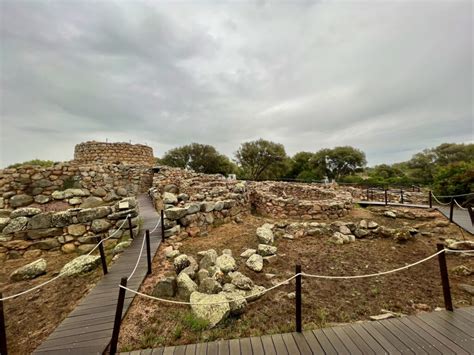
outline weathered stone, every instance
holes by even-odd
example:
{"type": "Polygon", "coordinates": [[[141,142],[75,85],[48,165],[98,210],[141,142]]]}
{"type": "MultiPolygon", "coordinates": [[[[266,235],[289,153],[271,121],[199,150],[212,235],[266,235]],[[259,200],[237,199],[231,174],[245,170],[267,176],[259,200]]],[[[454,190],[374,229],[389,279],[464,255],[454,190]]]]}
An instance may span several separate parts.
{"type": "Polygon", "coordinates": [[[167,238],[171,237],[180,233],[181,229],[180,225],[177,225],[169,229],[165,230],[165,238],[167,238]]]}
{"type": "Polygon", "coordinates": [[[189,301],[190,295],[194,292],[198,290],[198,287],[194,281],[188,275],[184,273],[180,273],[177,278],[177,291],[178,297],[184,300],[189,301]]]}
{"type": "Polygon", "coordinates": [[[164,192],[163,195],[163,203],[168,204],[174,205],[178,203],[178,199],[176,195],[172,193],[168,192],[164,192]]]}
{"type": "Polygon", "coordinates": [[[40,213],[30,218],[29,222],[28,223],[28,229],[35,229],[50,228],[52,225],[52,212],[47,212],[43,213],[40,213]]]}
{"type": "Polygon", "coordinates": [[[46,273],[47,264],[45,259],[42,258],[23,266],[19,268],[12,272],[10,276],[10,280],[14,282],[18,281],[34,279],[35,278],[46,273]]]}
{"type": "Polygon", "coordinates": [[[194,214],[200,211],[200,204],[196,203],[192,203],[187,206],[186,205],[186,210],[188,215],[194,214]]]}
{"type": "Polygon", "coordinates": [[[43,204],[47,203],[52,199],[48,196],[44,195],[39,194],[41,195],[36,195],[34,198],[34,200],[36,203],[43,204]]]}
{"type": "Polygon", "coordinates": [[[63,253],[68,254],[74,253],[76,251],[76,247],[74,243],[67,243],[63,245],[62,244],[61,250],[63,253]]]}
{"type": "Polygon", "coordinates": [[[177,196],[178,200],[178,201],[182,201],[184,202],[189,200],[189,195],[185,193],[181,193],[177,196]]]}
{"type": "Polygon", "coordinates": [[[106,231],[111,228],[111,223],[106,219],[95,219],[97,220],[93,220],[91,224],[91,230],[95,233],[100,233],[106,231]]]}
{"type": "Polygon", "coordinates": [[[339,232],[345,235],[349,235],[352,234],[350,229],[345,225],[343,225],[339,227],[339,232]]]}
{"type": "Polygon", "coordinates": [[[227,255],[232,256],[232,250],[230,249],[223,249],[222,252],[222,254],[226,254],[227,255]]]}
{"type": "Polygon", "coordinates": [[[231,283],[238,288],[244,290],[250,290],[252,289],[254,285],[252,280],[248,277],[239,272],[230,272],[229,275],[231,279],[231,283]]]}
{"type": "Polygon", "coordinates": [[[218,254],[217,253],[214,249],[208,249],[210,250],[198,252],[200,253],[197,254],[202,258],[199,262],[199,267],[205,269],[209,270],[210,267],[215,265],[217,258],[218,254]]]}
{"type": "Polygon", "coordinates": [[[259,244],[258,247],[257,252],[262,256],[268,256],[275,255],[277,252],[277,247],[264,244],[259,244]]]}
{"type": "Polygon", "coordinates": [[[68,203],[73,206],[74,206],[78,205],[82,203],[82,199],[79,197],[74,197],[70,199],[69,198],[68,203]]]}
{"type": "Polygon", "coordinates": [[[174,258],[173,263],[176,273],[178,274],[184,269],[190,265],[190,261],[187,255],[186,254],[182,254],[174,258]]]}
{"type": "Polygon", "coordinates": [[[68,234],[69,234],[73,236],[81,236],[86,232],[86,228],[85,225],[79,224],[68,225],[67,230],[68,234]]]}
{"type": "Polygon", "coordinates": [[[173,208],[166,209],[165,212],[166,218],[170,219],[171,220],[176,220],[180,218],[185,216],[187,214],[187,210],[186,208],[172,207],[173,208]]]}
{"type": "Polygon", "coordinates": [[[412,236],[408,229],[402,229],[396,231],[393,237],[396,242],[405,242],[409,240],[412,236]]]}
{"type": "Polygon", "coordinates": [[[215,279],[211,277],[205,277],[200,283],[198,288],[199,292],[205,293],[208,294],[216,294],[222,291],[222,287],[219,282],[215,279]]]}
{"type": "Polygon", "coordinates": [[[194,314],[199,317],[207,320],[211,328],[215,326],[227,318],[230,313],[230,307],[227,301],[227,297],[221,294],[214,295],[210,295],[198,292],[193,292],[190,296],[191,307],[194,314]],[[216,303],[212,305],[211,303],[216,303]]]}
{"type": "Polygon", "coordinates": [[[248,249],[246,250],[242,253],[239,255],[244,258],[248,258],[252,255],[257,253],[256,249],[248,249]]]}
{"type": "Polygon", "coordinates": [[[97,187],[99,188],[92,189],[92,191],[91,192],[93,196],[100,197],[105,197],[107,195],[107,191],[103,188],[101,187],[97,187]]]}
{"type": "Polygon", "coordinates": [[[391,211],[385,211],[384,214],[384,216],[391,218],[396,218],[397,216],[395,212],[391,211]]]}
{"type": "Polygon", "coordinates": [[[230,312],[233,316],[239,315],[244,313],[247,306],[247,302],[246,300],[241,293],[233,291],[228,291],[226,292],[221,292],[218,294],[223,295],[224,295],[229,302],[230,312]]]}
{"type": "Polygon", "coordinates": [[[366,220],[361,220],[359,223],[359,228],[363,229],[367,229],[368,228],[368,224],[366,220]]]}
{"type": "Polygon", "coordinates": [[[51,219],[51,223],[53,227],[64,227],[73,224],[73,218],[76,214],[69,211],[61,211],[53,214],[52,213],[51,219]]]}
{"type": "Polygon", "coordinates": [[[94,196],[90,196],[83,200],[84,201],[80,204],[80,208],[81,208],[85,209],[98,207],[104,204],[104,202],[102,198],[94,196]]]}
{"type": "Polygon", "coordinates": [[[205,278],[209,277],[209,273],[208,270],[204,269],[200,269],[197,273],[197,279],[200,284],[205,278]]]}
{"type": "Polygon", "coordinates": [[[223,271],[221,272],[227,273],[236,269],[237,267],[235,259],[231,256],[226,254],[217,257],[215,264],[218,267],[223,271]]]}
{"type": "Polygon", "coordinates": [[[259,242],[263,244],[272,244],[274,241],[274,236],[272,230],[268,228],[260,227],[258,227],[256,232],[257,236],[259,242]]]}
{"type": "Polygon", "coordinates": [[[40,250],[28,250],[24,252],[23,257],[27,259],[30,258],[38,258],[42,255],[42,251],[40,250]]]}
{"type": "Polygon", "coordinates": [[[354,233],[355,237],[360,239],[364,238],[371,233],[366,229],[358,228],[354,231],[354,233]]]}
{"type": "Polygon", "coordinates": [[[246,266],[252,270],[258,272],[262,271],[263,267],[263,259],[261,255],[257,254],[253,254],[253,255],[249,257],[249,258],[246,262],[246,266]]]}
{"type": "MultiPolygon", "coordinates": [[[[294,236],[291,234],[284,233],[282,237],[285,239],[292,240],[294,239],[294,236]]],[[[307,234],[310,235],[315,235],[315,233],[310,233],[312,234],[307,234]]],[[[313,228],[312,231],[314,230],[313,228]]]]}
{"type": "Polygon", "coordinates": [[[0,231],[2,231],[4,227],[6,227],[10,221],[11,219],[8,217],[0,217],[0,231]]]}
{"type": "Polygon", "coordinates": [[[462,290],[472,295],[474,295],[474,287],[473,285],[465,284],[458,284],[458,287],[462,290]]]}
{"type": "Polygon", "coordinates": [[[115,246],[113,250],[113,254],[117,254],[121,253],[130,246],[132,241],[131,240],[127,240],[119,243],[115,246]]]}
{"type": "Polygon", "coordinates": [[[202,203],[201,204],[201,212],[206,212],[204,213],[210,212],[214,210],[215,204],[214,202],[204,202],[202,203]]]}
{"type": "Polygon", "coordinates": [[[128,191],[123,187],[118,187],[116,190],[117,195],[124,197],[128,196],[128,191]]]}
{"type": "Polygon", "coordinates": [[[152,296],[157,297],[174,297],[176,292],[177,287],[176,278],[174,277],[165,277],[161,279],[160,279],[153,289],[152,296]]]}
{"type": "Polygon", "coordinates": [[[24,208],[19,208],[15,210],[10,214],[10,218],[15,219],[13,218],[20,217],[30,217],[38,214],[42,212],[42,210],[38,208],[28,207],[22,207],[24,208]]]}
{"type": "Polygon", "coordinates": [[[378,233],[383,237],[394,237],[396,233],[396,230],[394,229],[392,229],[382,226],[378,228],[378,233]]]}
{"type": "Polygon", "coordinates": [[[165,253],[166,258],[173,259],[180,255],[180,254],[179,250],[170,250],[165,253]]]}
{"type": "Polygon", "coordinates": [[[375,229],[379,226],[378,223],[377,223],[374,221],[369,221],[368,225],[368,229],[375,229]]]}
{"type": "Polygon", "coordinates": [[[173,184],[167,184],[169,185],[165,185],[163,190],[166,192],[168,192],[176,194],[180,191],[179,190],[177,186],[173,184]]]}
{"type": "MultiPolygon", "coordinates": [[[[83,245],[79,245],[77,248],[78,253],[83,254],[89,253],[96,245],[97,244],[81,244],[83,245]]],[[[93,241],[95,240],[91,240],[91,242],[93,241]]]]}
{"type": "Polygon", "coordinates": [[[16,217],[18,218],[11,219],[7,225],[8,226],[4,227],[2,233],[4,234],[8,234],[18,232],[26,229],[28,221],[28,217],[16,217]]]}
{"type": "Polygon", "coordinates": [[[245,297],[247,297],[247,301],[250,302],[252,302],[256,300],[265,294],[265,290],[266,290],[263,286],[255,285],[251,290],[241,292],[245,292],[245,297]]]}
{"type": "Polygon", "coordinates": [[[67,276],[75,276],[82,275],[91,271],[95,269],[100,263],[100,256],[92,255],[83,255],[74,259],[68,263],[61,269],[60,274],[67,276]]]}
{"type": "Polygon", "coordinates": [[[469,276],[473,274],[474,272],[468,267],[464,265],[460,265],[450,270],[455,274],[461,276],[469,276]]]}
{"type": "Polygon", "coordinates": [[[60,247],[60,244],[56,238],[49,238],[47,239],[41,240],[34,243],[33,243],[32,247],[36,249],[45,250],[49,250],[60,247]]]}
{"type": "Polygon", "coordinates": [[[62,228],[45,228],[43,229],[38,229],[28,230],[27,233],[28,238],[33,240],[38,239],[59,236],[63,234],[63,232],[62,228]]]}
{"type": "Polygon", "coordinates": [[[25,194],[19,194],[21,195],[16,195],[11,197],[9,200],[11,207],[16,208],[26,206],[30,204],[34,201],[33,197],[25,194]]]}

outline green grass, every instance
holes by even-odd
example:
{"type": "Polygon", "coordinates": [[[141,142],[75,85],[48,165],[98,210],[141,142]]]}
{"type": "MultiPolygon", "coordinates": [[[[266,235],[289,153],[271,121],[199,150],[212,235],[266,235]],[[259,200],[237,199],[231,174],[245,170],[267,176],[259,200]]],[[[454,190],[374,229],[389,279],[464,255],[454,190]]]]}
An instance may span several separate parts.
{"type": "Polygon", "coordinates": [[[206,320],[198,317],[191,312],[186,312],[183,316],[182,321],[185,327],[190,330],[197,332],[202,331],[208,328],[210,323],[206,320]]]}

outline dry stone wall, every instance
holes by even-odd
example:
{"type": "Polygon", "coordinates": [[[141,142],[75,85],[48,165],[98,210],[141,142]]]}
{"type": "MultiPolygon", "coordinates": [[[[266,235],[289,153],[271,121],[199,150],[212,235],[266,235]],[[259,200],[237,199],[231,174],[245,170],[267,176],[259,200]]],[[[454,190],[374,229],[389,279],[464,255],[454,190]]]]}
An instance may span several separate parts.
{"type": "Polygon", "coordinates": [[[42,212],[40,208],[24,207],[13,210],[0,210],[0,259],[21,257],[25,253],[39,251],[51,251],[60,250],[65,253],[88,253],[97,243],[96,236],[106,237],[112,235],[114,236],[105,242],[106,249],[113,247],[120,241],[129,238],[128,222],[123,222],[129,214],[132,218],[132,232],[138,234],[138,206],[135,198],[125,198],[112,205],[92,208],[77,208],[56,212],[42,212]],[[123,228],[119,230],[117,229],[124,223],[123,228]]]}
{"type": "Polygon", "coordinates": [[[111,143],[91,141],[76,145],[74,153],[74,161],[79,164],[119,164],[139,166],[148,166],[150,167],[154,165],[153,149],[148,146],[139,144],[119,143],[111,143]]]}

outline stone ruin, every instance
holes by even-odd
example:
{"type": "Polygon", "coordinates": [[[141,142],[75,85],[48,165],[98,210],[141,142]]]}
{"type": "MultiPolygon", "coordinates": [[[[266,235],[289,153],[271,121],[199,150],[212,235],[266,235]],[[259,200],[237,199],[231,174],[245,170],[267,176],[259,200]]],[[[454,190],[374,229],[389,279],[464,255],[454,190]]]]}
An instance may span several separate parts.
{"type": "Polygon", "coordinates": [[[118,164],[138,166],[154,166],[155,160],[152,148],[148,146],[139,144],[119,143],[113,143],[90,141],[76,145],[74,153],[74,162],[84,165],[87,164],[118,164]]]}

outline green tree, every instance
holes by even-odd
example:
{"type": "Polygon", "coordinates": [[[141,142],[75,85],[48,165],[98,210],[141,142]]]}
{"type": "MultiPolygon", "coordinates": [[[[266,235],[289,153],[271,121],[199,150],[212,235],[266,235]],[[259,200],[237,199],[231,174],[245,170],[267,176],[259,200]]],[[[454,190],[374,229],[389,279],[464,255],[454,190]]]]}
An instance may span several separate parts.
{"type": "Polygon", "coordinates": [[[263,179],[273,179],[283,176],[287,170],[289,165],[289,160],[287,156],[283,145],[273,142],[261,139],[258,140],[242,143],[235,156],[237,162],[241,167],[243,176],[254,180],[263,179]]]}
{"type": "Polygon", "coordinates": [[[367,163],[365,153],[358,149],[348,146],[342,146],[340,147],[336,147],[332,149],[320,149],[315,155],[312,161],[315,170],[320,172],[324,171],[324,174],[330,179],[334,179],[338,181],[346,176],[355,174],[357,172],[361,172],[367,163]]]}
{"type": "Polygon", "coordinates": [[[463,194],[474,191],[474,162],[467,162],[462,161],[451,163],[439,169],[434,177],[433,189],[436,195],[452,195],[463,194]]]}
{"type": "Polygon", "coordinates": [[[310,152],[306,152],[302,151],[297,153],[291,158],[290,163],[289,169],[286,177],[295,179],[306,180],[319,180],[325,176],[313,168],[312,161],[314,157],[314,153],[310,152]]]}
{"type": "Polygon", "coordinates": [[[224,155],[219,153],[213,146],[195,143],[191,144],[175,148],[174,148],[165,153],[163,157],[160,161],[161,164],[176,167],[192,169],[197,172],[211,174],[217,173],[226,174],[232,173],[236,170],[236,166],[224,155]]]}
{"type": "Polygon", "coordinates": [[[54,165],[54,162],[50,160],[32,159],[34,160],[27,161],[20,163],[16,163],[9,166],[6,168],[16,168],[22,166],[29,165],[40,166],[46,168],[46,167],[50,167],[54,165]]]}

